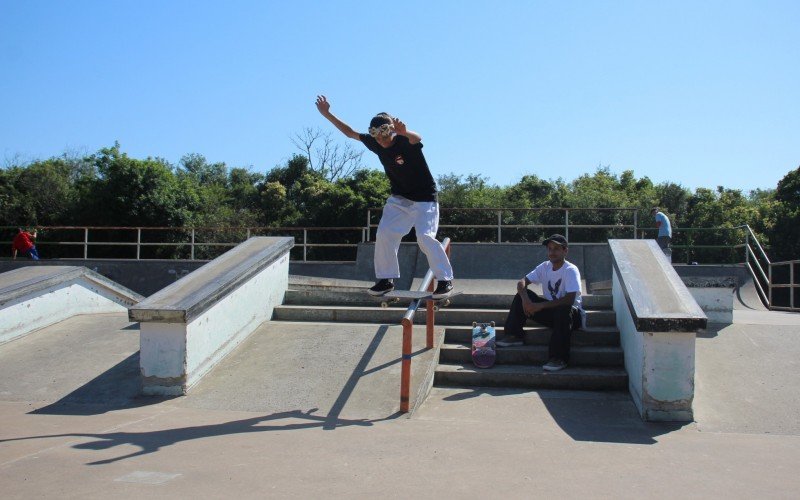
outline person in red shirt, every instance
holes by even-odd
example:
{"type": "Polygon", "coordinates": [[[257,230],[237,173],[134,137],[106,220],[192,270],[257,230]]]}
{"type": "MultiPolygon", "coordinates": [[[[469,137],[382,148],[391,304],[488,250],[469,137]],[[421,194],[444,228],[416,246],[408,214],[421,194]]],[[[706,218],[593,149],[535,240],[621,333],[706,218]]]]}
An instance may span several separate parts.
{"type": "Polygon", "coordinates": [[[32,234],[19,227],[19,231],[12,241],[12,246],[13,258],[16,259],[18,252],[23,255],[28,257],[33,260],[39,260],[38,252],[33,242],[37,236],[37,232],[35,229],[32,234]]]}

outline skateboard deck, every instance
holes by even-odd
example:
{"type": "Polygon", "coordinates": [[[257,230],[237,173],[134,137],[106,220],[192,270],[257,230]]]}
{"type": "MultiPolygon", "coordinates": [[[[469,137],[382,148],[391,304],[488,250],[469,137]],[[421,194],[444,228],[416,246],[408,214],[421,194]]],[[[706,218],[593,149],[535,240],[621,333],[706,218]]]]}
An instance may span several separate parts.
{"type": "Polygon", "coordinates": [[[496,360],[495,339],[495,323],[481,323],[473,322],[471,354],[474,365],[479,368],[489,368],[493,366],[496,360]]]}
{"type": "Polygon", "coordinates": [[[431,300],[435,302],[442,302],[442,306],[448,306],[452,297],[462,294],[464,292],[453,292],[447,297],[436,299],[431,296],[432,292],[427,291],[394,290],[375,298],[380,299],[382,307],[388,307],[388,305],[394,303],[404,300],[410,301],[415,300],[431,300]]]}

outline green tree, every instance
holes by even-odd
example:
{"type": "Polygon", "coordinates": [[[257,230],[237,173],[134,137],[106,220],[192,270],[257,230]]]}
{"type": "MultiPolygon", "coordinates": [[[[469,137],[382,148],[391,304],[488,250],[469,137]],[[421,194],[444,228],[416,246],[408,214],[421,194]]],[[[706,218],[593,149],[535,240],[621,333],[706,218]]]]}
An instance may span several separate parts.
{"type": "Polygon", "coordinates": [[[176,226],[181,227],[192,218],[192,210],[197,207],[191,202],[196,193],[184,190],[175,175],[171,166],[165,160],[149,158],[142,160],[133,159],[121,152],[118,142],[114,147],[101,149],[94,159],[99,175],[91,189],[94,196],[91,224],[114,226],[176,226]]]}
{"type": "Polygon", "coordinates": [[[779,182],[774,194],[774,207],[775,221],[772,227],[768,228],[769,238],[772,245],[772,260],[792,260],[800,258],[800,166],[786,174],[779,182]]]}

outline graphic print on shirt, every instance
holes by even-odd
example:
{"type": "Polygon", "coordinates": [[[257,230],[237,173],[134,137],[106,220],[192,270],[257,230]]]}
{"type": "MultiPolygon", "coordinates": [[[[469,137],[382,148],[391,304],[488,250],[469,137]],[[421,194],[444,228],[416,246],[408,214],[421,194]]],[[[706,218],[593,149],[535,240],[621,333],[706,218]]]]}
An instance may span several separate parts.
{"type": "Polygon", "coordinates": [[[404,163],[404,159],[402,155],[397,155],[395,158],[395,163],[399,165],[403,165],[404,163]]]}
{"type": "Polygon", "coordinates": [[[562,280],[563,279],[558,279],[560,280],[557,280],[554,287],[552,285],[550,281],[548,279],[548,289],[551,294],[551,300],[556,300],[562,280]]]}

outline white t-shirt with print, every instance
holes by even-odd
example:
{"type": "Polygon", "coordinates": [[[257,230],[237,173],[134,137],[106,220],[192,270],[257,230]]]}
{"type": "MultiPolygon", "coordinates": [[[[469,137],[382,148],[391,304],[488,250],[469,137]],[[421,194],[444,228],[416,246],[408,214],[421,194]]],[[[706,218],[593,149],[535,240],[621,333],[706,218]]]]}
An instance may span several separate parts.
{"type": "Polygon", "coordinates": [[[585,323],[585,313],[582,308],[581,287],[581,281],[579,269],[573,264],[565,260],[563,265],[557,270],[553,270],[553,264],[548,260],[539,265],[525,276],[530,282],[542,285],[543,297],[548,300],[556,300],[562,298],[568,293],[575,292],[576,294],[573,306],[578,308],[581,314],[584,325],[585,323]]]}

